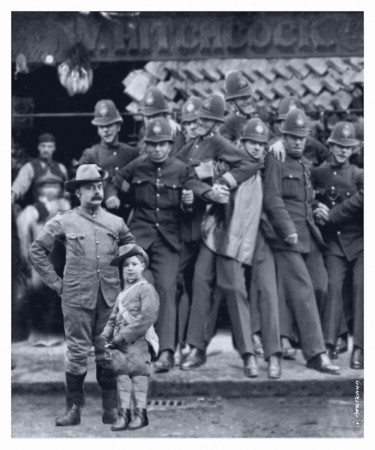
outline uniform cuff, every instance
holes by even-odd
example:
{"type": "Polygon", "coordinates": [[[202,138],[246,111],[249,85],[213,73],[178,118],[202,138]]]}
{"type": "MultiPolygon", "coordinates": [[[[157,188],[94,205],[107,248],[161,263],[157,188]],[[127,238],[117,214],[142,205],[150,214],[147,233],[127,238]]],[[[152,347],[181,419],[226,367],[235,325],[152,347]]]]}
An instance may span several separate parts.
{"type": "Polygon", "coordinates": [[[223,174],[221,178],[223,178],[228,184],[231,190],[235,189],[238,185],[237,181],[236,180],[233,175],[229,172],[227,172],[223,174]]]}

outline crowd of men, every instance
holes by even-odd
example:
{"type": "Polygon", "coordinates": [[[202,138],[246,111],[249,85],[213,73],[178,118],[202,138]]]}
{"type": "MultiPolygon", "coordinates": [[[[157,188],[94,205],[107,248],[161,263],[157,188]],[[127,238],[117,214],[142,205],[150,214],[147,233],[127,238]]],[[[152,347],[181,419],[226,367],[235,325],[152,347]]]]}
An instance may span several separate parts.
{"type": "Polygon", "coordinates": [[[114,385],[106,352],[99,337],[120,288],[119,276],[110,264],[111,257],[115,257],[119,246],[135,242],[147,252],[149,263],[146,278],[153,283],[160,298],[160,308],[156,328],[160,343],[159,353],[153,363],[155,373],[170,371],[175,365],[184,370],[196,369],[205,364],[207,347],[214,334],[221,302],[225,299],[233,336],[233,343],[243,361],[244,374],[248,377],[258,377],[258,358],[263,357],[268,363],[268,377],[275,380],[282,376],[282,359],[294,359],[297,347],[301,349],[308,368],[337,375],[341,369],[334,363],[339,353],[347,350],[348,334],[354,336],[350,364],[351,369],[363,369],[363,168],[360,163],[364,148],[352,122],[337,122],[327,142],[321,142],[312,137],[310,123],[298,98],[292,96],[281,100],[275,127],[265,123],[258,117],[249,80],[239,71],[230,71],[225,78],[225,97],[215,92],[206,98],[190,97],[182,107],[180,125],[170,118],[166,100],[156,87],[146,92],[140,108],[144,123],[136,147],[119,142],[119,134],[123,120],[113,101],[104,99],[96,104],[92,124],[96,127],[100,141],[84,151],[73,168],[71,181],[65,167],[52,158],[57,146],[53,135],[44,132],[38,139],[38,157],[22,166],[12,184],[12,203],[17,203],[29,190],[33,193],[34,203],[18,214],[16,220],[22,258],[27,262],[28,254],[33,264],[32,286],[36,287],[41,280],[62,298],[65,332],[68,345],[67,382],[71,387],[83,382],[90,347],[95,346],[98,382],[104,390],[103,408],[112,403],[109,393],[114,385]],[[60,274],[53,260],[54,249],[60,241],[66,248],[66,266],[60,274]],[[71,319],[79,309],[79,318],[71,319]]]}

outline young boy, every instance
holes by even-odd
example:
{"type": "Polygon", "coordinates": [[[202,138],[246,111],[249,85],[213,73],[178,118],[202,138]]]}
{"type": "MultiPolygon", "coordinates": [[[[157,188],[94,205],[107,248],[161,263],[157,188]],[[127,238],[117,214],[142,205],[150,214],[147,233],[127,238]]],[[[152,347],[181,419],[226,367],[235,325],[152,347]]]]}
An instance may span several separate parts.
{"type": "Polygon", "coordinates": [[[159,306],[159,297],[153,286],[143,278],[144,271],[148,264],[149,260],[145,251],[136,244],[121,247],[119,256],[111,261],[111,265],[118,265],[122,273],[124,284],[124,289],[118,296],[112,313],[102,333],[102,338],[106,343],[106,347],[111,349],[113,368],[116,378],[119,411],[117,420],[111,427],[111,431],[133,430],[148,426],[147,407],[148,378],[150,373],[151,359],[151,353],[158,354],[158,339],[152,325],[156,322],[159,306]],[[135,400],[135,407],[131,419],[130,406],[132,392],[135,400]]]}
{"type": "Polygon", "coordinates": [[[316,199],[320,202],[314,211],[315,220],[320,224],[323,236],[328,248],[325,253],[325,261],[328,274],[328,297],[323,310],[323,330],[326,346],[333,356],[337,338],[347,331],[343,318],[344,314],[343,287],[345,278],[349,275],[353,276],[351,305],[353,310],[353,341],[354,347],[349,365],[353,369],[363,369],[363,221],[363,170],[348,162],[357,143],[353,124],[346,122],[339,122],[335,126],[328,141],[332,153],[331,161],[314,170],[312,174],[313,185],[316,190],[316,199]],[[344,322],[344,330],[341,323],[344,322]]]}

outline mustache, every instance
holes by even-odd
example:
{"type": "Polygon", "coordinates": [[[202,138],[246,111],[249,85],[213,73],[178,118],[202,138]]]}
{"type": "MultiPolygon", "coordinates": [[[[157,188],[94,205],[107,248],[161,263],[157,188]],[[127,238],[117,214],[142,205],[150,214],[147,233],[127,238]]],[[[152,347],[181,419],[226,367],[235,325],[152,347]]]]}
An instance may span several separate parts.
{"type": "Polygon", "coordinates": [[[103,197],[99,195],[95,195],[90,199],[93,200],[103,200],[103,197]]]}

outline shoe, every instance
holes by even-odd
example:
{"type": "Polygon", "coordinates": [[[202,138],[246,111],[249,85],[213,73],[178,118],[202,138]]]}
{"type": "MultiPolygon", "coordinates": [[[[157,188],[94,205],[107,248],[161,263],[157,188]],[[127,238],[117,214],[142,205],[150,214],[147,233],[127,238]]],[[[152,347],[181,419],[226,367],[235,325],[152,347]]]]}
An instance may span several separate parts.
{"type": "Polygon", "coordinates": [[[170,350],[165,350],[160,353],[160,354],[157,360],[154,364],[154,372],[157,373],[167,372],[171,370],[173,368],[174,364],[174,359],[173,352],[170,350]]]}
{"type": "Polygon", "coordinates": [[[351,355],[350,362],[350,368],[359,370],[364,368],[364,360],[363,349],[359,347],[354,347],[351,355]]]}
{"type": "Polygon", "coordinates": [[[311,359],[307,362],[307,367],[316,370],[320,372],[325,373],[336,375],[340,375],[340,367],[337,366],[333,364],[327,353],[322,353],[317,355],[311,359]]]}
{"type": "Polygon", "coordinates": [[[268,370],[267,375],[268,373],[268,378],[273,379],[279,379],[281,376],[282,371],[281,368],[281,354],[274,354],[270,356],[268,363],[268,370]]]}
{"type": "Polygon", "coordinates": [[[81,423],[80,410],[80,406],[75,404],[72,404],[67,410],[65,414],[62,416],[56,419],[56,423],[55,421],[56,426],[73,426],[78,425],[81,423]]]}
{"type": "Polygon", "coordinates": [[[294,360],[296,355],[296,349],[294,349],[291,345],[290,341],[286,336],[282,336],[281,339],[281,343],[282,357],[285,359],[290,360],[294,360]]]}
{"type": "Polygon", "coordinates": [[[244,364],[243,366],[244,374],[247,377],[254,378],[258,376],[258,370],[257,359],[255,355],[254,354],[246,353],[243,358],[244,364]]]}
{"type": "Polygon", "coordinates": [[[336,353],[338,354],[342,353],[345,353],[348,349],[347,339],[346,339],[342,337],[338,337],[337,342],[335,348],[336,353]]]}
{"type": "Polygon", "coordinates": [[[134,430],[142,428],[148,425],[149,421],[148,423],[147,410],[145,409],[136,409],[135,408],[133,417],[129,425],[128,426],[128,430],[134,430]]]}
{"type": "Polygon", "coordinates": [[[206,363],[206,352],[203,350],[197,349],[199,348],[192,347],[186,358],[180,367],[183,370],[189,370],[197,368],[201,366],[206,363]]]}
{"type": "Polygon", "coordinates": [[[264,352],[262,342],[260,337],[259,334],[255,333],[252,335],[254,350],[255,354],[261,357],[264,357],[264,352]]]}
{"type": "Polygon", "coordinates": [[[129,424],[131,420],[130,409],[120,409],[118,412],[118,416],[116,421],[115,422],[111,427],[112,432],[113,431],[122,431],[127,429],[129,424]]]}
{"type": "Polygon", "coordinates": [[[328,355],[331,360],[335,360],[338,359],[338,354],[334,346],[330,344],[326,344],[326,350],[328,355]]]}

